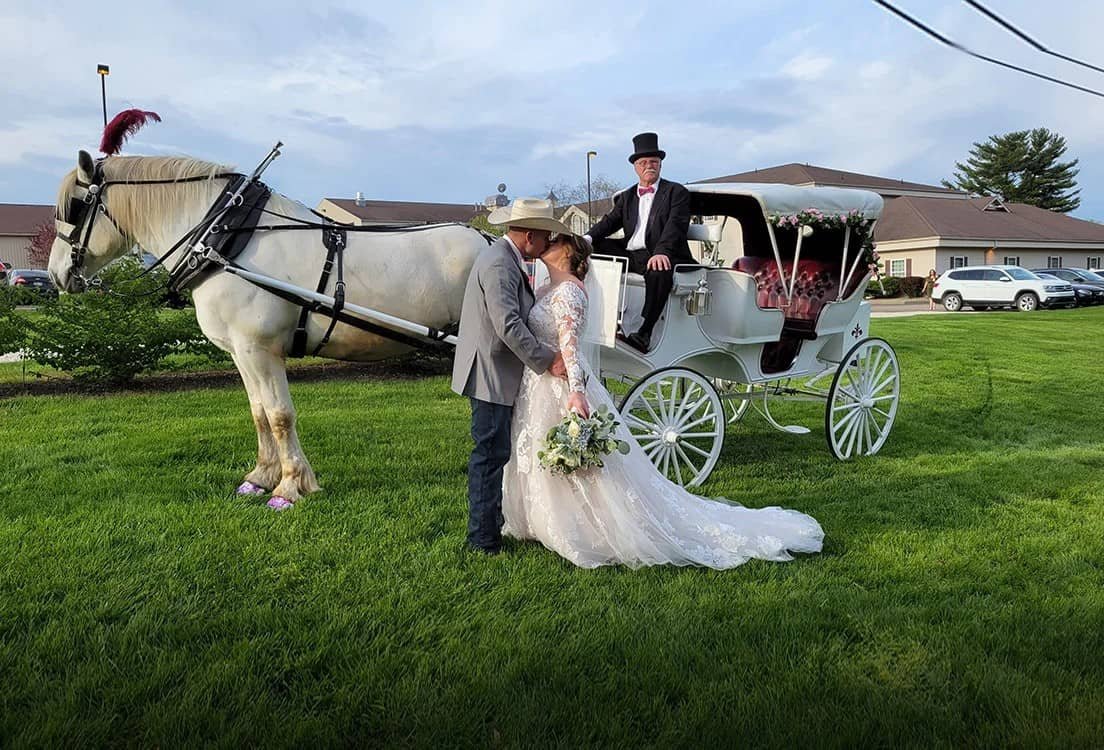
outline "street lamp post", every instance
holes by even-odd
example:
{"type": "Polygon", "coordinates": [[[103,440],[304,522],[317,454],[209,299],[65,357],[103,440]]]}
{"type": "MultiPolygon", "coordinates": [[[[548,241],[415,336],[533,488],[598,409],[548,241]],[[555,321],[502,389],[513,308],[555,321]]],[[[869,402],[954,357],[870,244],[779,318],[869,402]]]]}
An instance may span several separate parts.
{"type": "Polygon", "coordinates": [[[589,228],[591,222],[592,207],[591,192],[591,179],[590,162],[592,157],[597,156],[597,151],[588,151],[586,155],[587,157],[587,195],[588,199],[587,216],[587,223],[589,228]]]}
{"type": "Polygon", "coordinates": [[[97,72],[101,78],[101,86],[103,113],[103,120],[105,128],[107,124],[106,91],[106,78],[109,73],[109,66],[105,64],[97,64],[97,72]]]}

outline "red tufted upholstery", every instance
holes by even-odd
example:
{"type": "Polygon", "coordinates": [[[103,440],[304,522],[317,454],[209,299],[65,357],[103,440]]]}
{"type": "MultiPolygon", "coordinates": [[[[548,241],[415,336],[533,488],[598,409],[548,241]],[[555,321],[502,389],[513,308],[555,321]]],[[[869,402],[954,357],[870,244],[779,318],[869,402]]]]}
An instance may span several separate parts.
{"type": "MultiPolygon", "coordinates": [[[[786,320],[816,321],[824,305],[835,300],[838,293],[839,275],[836,265],[813,260],[800,260],[794,286],[793,302],[786,311],[786,320]]],[[[781,308],[786,299],[785,287],[789,282],[793,267],[792,260],[783,263],[784,279],[780,278],[777,264],[774,259],[745,256],[737,259],[733,265],[735,269],[755,276],[757,287],[757,305],[764,309],[781,308]]],[[[857,285],[852,283],[850,291],[857,285]]]]}

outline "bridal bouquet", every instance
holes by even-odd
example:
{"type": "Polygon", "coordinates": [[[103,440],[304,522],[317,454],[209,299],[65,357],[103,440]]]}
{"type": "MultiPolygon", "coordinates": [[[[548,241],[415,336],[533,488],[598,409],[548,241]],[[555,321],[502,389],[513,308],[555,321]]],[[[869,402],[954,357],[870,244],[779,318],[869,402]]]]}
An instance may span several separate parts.
{"type": "Polygon", "coordinates": [[[627,442],[617,439],[614,435],[615,428],[619,425],[611,411],[603,404],[586,419],[571,411],[563,420],[548,431],[537,455],[542,466],[554,473],[569,474],[579,469],[604,466],[603,457],[616,450],[623,454],[628,454],[629,446],[627,442]]]}

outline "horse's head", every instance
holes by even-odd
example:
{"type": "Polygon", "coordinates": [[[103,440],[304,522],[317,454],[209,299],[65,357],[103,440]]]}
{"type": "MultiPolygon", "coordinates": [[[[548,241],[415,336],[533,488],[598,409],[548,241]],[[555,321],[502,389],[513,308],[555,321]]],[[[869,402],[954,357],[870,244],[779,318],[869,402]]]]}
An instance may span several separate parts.
{"type": "Polygon", "coordinates": [[[87,280],[113,259],[120,256],[133,246],[133,242],[112,218],[104,201],[106,188],[103,168],[104,160],[95,161],[90,154],[83,150],[79,152],[77,168],[63,178],[59,191],[55,215],[57,234],[52,247],[47,269],[58,288],[70,292],[83,291],[87,280]]]}

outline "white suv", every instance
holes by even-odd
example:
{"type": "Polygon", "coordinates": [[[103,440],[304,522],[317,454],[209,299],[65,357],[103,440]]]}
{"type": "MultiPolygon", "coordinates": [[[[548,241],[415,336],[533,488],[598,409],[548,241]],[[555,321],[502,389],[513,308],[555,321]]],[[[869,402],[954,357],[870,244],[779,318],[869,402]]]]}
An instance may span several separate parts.
{"type": "Polygon", "coordinates": [[[986,310],[992,307],[1012,306],[1021,311],[1034,311],[1037,307],[1072,306],[1076,303],[1072,285],[1056,280],[1046,280],[1019,266],[993,265],[962,267],[944,272],[935,282],[932,294],[934,300],[941,301],[945,309],[952,312],[960,310],[964,304],[979,310],[986,310]]]}

